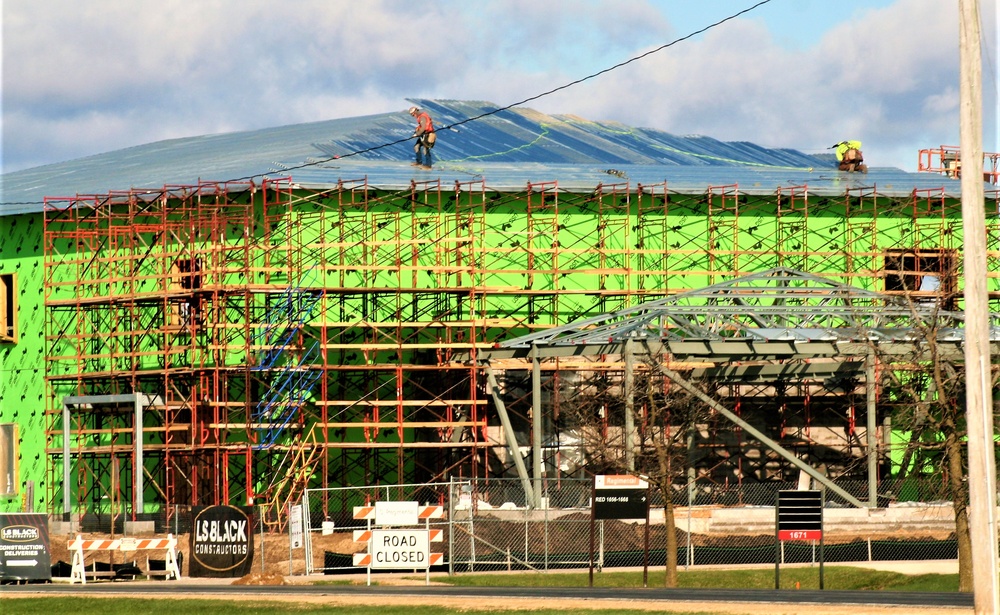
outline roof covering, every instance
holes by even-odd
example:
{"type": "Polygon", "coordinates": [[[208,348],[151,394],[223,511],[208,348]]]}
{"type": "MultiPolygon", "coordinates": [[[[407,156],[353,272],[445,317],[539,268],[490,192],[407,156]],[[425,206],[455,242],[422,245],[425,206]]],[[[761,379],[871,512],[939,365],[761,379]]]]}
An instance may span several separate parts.
{"type": "Polygon", "coordinates": [[[41,211],[45,197],[71,197],[134,189],[160,190],[164,185],[258,179],[266,175],[289,177],[303,187],[326,188],[340,181],[366,179],[375,188],[396,189],[408,187],[412,180],[441,180],[445,186],[482,178],[488,187],[500,190],[523,189],[528,182],[557,181],[564,190],[592,190],[597,184],[629,181],[634,185],[667,183],[669,191],[699,193],[712,186],[737,184],[744,193],[772,194],[781,186],[808,186],[812,194],[843,195],[848,188],[873,187],[886,196],[907,196],[915,189],[944,189],[948,195],[960,196],[960,182],[937,174],[914,174],[894,168],[872,167],[867,175],[837,172],[831,155],[812,156],[792,149],[773,149],[746,142],[725,142],[699,135],[680,136],[649,128],[632,127],[618,123],[592,121],[569,115],[547,115],[528,108],[499,109],[487,101],[411,100],[429,111],[439,129],[433,171],[411,167],[413,120],[405,111],[248,131],[167,140],[0,175],[0,215],[41,211]]]}
{"type": "MultiPolygon", "coordinates": [[[[774,268],[668,297],[501,342],[498,349],[559,348],[605,348],[635,342],[663,344],[677,358],[775,358],[780,357],[865,355],[870,345],[912,347],[925,341],[928,331],[934,329],[938,343],[960,344],[964,338],[964,313],[939,310],[932,304],[912,303],[905,298],[838,283],[823,277],[786,268],[774,268]]],[[[991,314],[991,340],[1000,342],[1000,314],[991,314]]]]}

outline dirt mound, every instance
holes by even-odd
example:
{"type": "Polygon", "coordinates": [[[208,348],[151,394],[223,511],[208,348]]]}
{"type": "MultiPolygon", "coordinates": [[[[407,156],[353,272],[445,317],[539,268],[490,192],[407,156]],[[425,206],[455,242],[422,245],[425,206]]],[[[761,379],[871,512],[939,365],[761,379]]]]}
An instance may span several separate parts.
{"type": "Polygon", "coordinates": [[[232,582],[232,585],[257,586],[266,586],[289,585],[284,576],[280,574],[270,572],[258,573],[249,574],[232,582]]]}

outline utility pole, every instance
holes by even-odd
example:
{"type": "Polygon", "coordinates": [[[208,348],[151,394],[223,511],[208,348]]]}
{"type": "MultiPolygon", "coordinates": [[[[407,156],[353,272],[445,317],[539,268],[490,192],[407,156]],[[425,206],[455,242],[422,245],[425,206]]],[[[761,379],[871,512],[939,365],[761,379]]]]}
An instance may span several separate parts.
{"type": "Polygon", "coordinates": [[[998,549],[996,476],[991,381],[989,310],[987,290],[987,270],[982,138],[982,65],[978,0],[959,0],[960,90],[960,133],[963,234],[964,238],[965,316],[966,410],[969,465],[969,528],[972,547],[974,605],[976,614],[994,615],[1000,611],[998,549]]]}

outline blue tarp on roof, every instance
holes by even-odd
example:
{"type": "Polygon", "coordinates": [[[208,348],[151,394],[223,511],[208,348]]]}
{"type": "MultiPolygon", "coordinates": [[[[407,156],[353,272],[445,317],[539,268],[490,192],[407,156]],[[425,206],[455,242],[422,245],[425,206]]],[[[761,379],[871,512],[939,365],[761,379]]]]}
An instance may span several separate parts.
{"type": "Polygon", "coordinates": [[[886,196],[906,196],[916,189],[944,188],[948,195],[961,195],[960,182],[935,174],[915,174],[892,168],[872,168],[867,175],[838,173],[830,156],[813,156],[791,149],[772,149],[745,142],[724,142],[704,136],[680,136],[649,128],[636,128],[618,123],[590,121],[571,115],[547,115],[528,108],[504,109],[485,101],[412,100],[430,112],[439,131],[433,171],[411,167],[413,119],[404,111],[242,132],[173,139],[0,175],[0,216],[41,210],[44,197],[70,197],[133,189],[157,190],[168,184],[194,184],[203,181],[258,180],[264,176],[290,176],[300,185],[319,188],[335,185],[340,180],[366,179],[375,188],[396,189],[408,186],[412,180],[440,179],[445,186],[480,178],[494,189],[523,189],[528,182],[556,181],[565,190],[590,190],[600,183],[657,184],[666,181],[671,191],[702,192],[709,186],[737,184],[742,192],[769,194],[784,186],[807,186],[813,194],[841,195],[852,187],[873,187],[886,196]]]}

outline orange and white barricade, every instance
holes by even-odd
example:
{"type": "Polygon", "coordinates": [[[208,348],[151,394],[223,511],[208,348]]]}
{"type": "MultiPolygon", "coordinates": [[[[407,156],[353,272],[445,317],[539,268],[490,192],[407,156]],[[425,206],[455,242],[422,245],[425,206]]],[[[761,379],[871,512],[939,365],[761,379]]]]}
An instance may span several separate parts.
{"type": "MultiPolygon", "coordinates": [[[[444,507],[439,505],[422,505],[417,507],[417,519],[421,521],[429,519],[439,519],[444,517],[444,507]]],[[[363,506],[353,506],[353,518],[356,520],[372,520],[376,519],[376,508],[373,504],[363,506]]]]}
{"type": "Polygon", "coordinates": [[[167,538],[141,538],[101,539],[85,540],[79,535],[68,546],[73,555],[70,580],[71,584],[78,583],[85,584],[87,573],[85,563],[85,554],[102,551],[113,552],[111,551],[129,552],[143,550],[166,550],[164,578],[169,579],[180,580],[180,573],[177,561],[177,540],[169,533],[167,538]]]}

